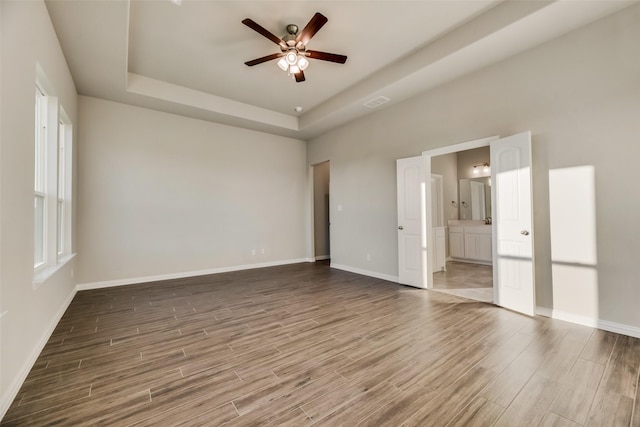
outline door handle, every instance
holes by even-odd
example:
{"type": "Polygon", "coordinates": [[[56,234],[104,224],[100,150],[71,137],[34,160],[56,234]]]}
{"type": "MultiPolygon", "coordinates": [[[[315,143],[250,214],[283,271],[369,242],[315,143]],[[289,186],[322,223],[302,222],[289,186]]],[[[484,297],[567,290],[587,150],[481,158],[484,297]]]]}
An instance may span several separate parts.
{"type": "Polygon", "coordinates": [[[398,226],[398,230],[402,230],[405,228],[402,226],[398,226]]]}
{"type": "Polygon", "coordinates": [[[522,229],[521,234],[526,236],[530,234],[528,230],[523,230],[522,229]]]}

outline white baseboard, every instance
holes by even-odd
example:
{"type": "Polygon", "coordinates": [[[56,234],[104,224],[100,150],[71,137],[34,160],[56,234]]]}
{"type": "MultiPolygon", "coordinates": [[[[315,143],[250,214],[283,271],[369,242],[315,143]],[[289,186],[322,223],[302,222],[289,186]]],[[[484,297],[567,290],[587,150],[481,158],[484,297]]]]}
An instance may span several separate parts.
{"type": "Polygon", "coordinates": [[[463,258],[448,258],[448,261],[455,262],[468,263],[482,265],[487,265],[492,266],[494,262],[490,261],[485,261],[475,260],[463,258]]]}
{"type": "Polygon", "coordinates": [[[20,389],[52,334],[77,292],[74,287],[68,296],[58,310],[47,328],[41,336],[32,352],[21,368],[19,374],[3,395],[0,404],[0,421],[4,417],[10,406],[17,395],[20,389]]]}
{"type": "Polygon", "coordinates": [[[640,327],[636,327],[619,323],[574,314],[551,308],[537,306],[536,309],[536,314],[585,326],[596,328],[637,338],[640,338],[640,327]]]}
{"type": "Polygon", "coordinates": [[[330,259],[330,255],[318,255],[320,256],[315,256],[315,260],[317,261],[326,260],[330,259]]]}
{"type": "Polygon", "coordinates": [[[331,263],[330,267],[333,268],[358,274],[385,280],[397,283],[399,282],[399,278],[397,276],[393,276],[377,272],[356,268],[342,265],[333,263],[331,263]]]}
{"type": "Polygon", "coordinates": [[[296,259],[274,261],[261,263],[249,264],[203,270],[174,273],[159,275],[130,278],[105,281],[84,283],[76,285],[76,290],[80,291],[83,290],[97,289],[128,285],[158,281],[177,279],[214,274],[244,270],[284,265],[306,262],[314,262],[314,258],[302,258],[296,259]]]}

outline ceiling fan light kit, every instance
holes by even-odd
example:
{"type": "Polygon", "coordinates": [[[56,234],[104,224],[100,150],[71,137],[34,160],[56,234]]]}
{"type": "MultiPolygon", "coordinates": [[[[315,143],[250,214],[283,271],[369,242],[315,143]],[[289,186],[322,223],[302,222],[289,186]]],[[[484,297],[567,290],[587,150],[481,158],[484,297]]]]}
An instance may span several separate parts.
{"type": "Polygon", "coordinates": [[[281,38],[276,36],[249,18],[243,20],[242,23],[275,43],[279,45],[281,52],[269,55],[249,61],[244,63],[248,66],[254,66],[275,59],[280,58],[277,63],[278,67],[287,73],[298,82],[305,81],[304,70],[308,69],[309,63],[308,58],[316,59],[343,64],[347,61],[347,56],[330,53],[308,50],[306,50],[306,46],[309,41],[324,25],[329,20],[323,15],[317,12],[302,31],[298,34],[298,26],[290,23],[286,28],[288,34],[281,38]]]}

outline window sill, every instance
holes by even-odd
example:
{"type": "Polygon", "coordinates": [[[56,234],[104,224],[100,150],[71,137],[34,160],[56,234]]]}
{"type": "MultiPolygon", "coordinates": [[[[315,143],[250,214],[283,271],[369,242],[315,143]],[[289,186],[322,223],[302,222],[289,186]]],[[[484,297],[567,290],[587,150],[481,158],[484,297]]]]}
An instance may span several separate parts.
{"type": "Polygon", "coordinates": [[[59,258],[57,263],[52,265],[47,265],[40,268],[35,272],[32,283],[34,291],[36,289],[76,256],[76,252],[71,254],[65,255],[59,258]]]}

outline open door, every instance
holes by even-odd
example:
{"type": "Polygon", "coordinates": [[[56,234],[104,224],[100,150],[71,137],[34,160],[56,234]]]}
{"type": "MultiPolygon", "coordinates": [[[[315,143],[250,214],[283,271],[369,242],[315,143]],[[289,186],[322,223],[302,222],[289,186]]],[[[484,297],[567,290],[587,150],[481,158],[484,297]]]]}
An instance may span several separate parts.
{"type": "Polygon", "coordinates": [[[495,235],[493,241],[494,271],[494,298],[497,305],[532,316],[535,314],[535,293],[534,280],[531,172],[531,132],[526,132],[491,142],[491,166],[493,218],[495,226],[495,235]]]}
{"type": "Polygon", "coordinates": [[[427,263],[426,211],[425,189],[426,179],[426,162],[423,156],[397,160],[397,192],[398,228],[399,283],[421,288],[426,286],[425,275],[427,271],[427,263]]]}

